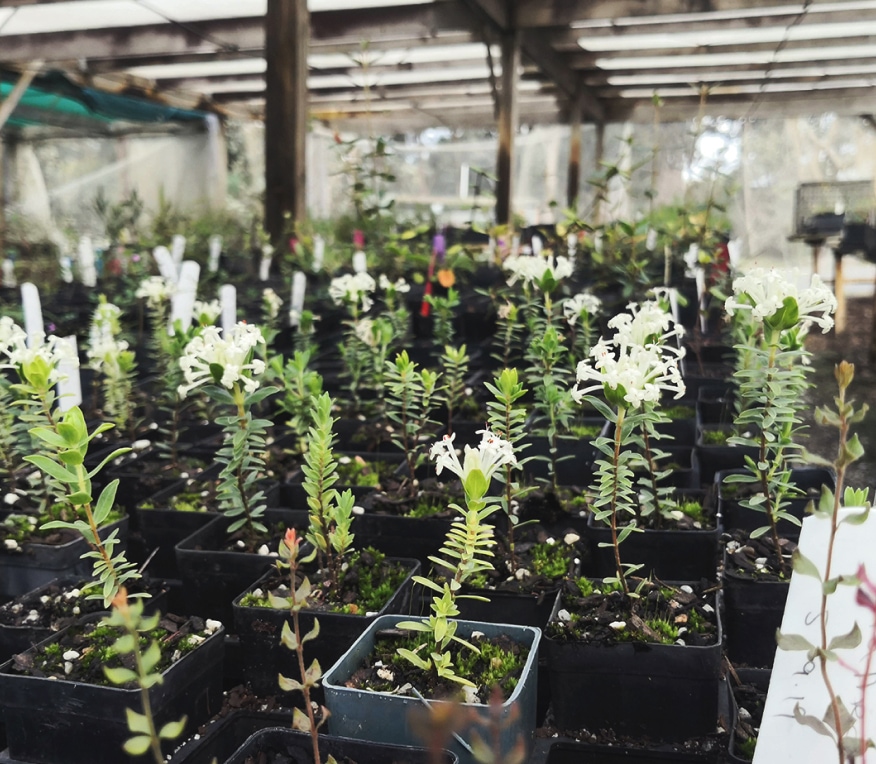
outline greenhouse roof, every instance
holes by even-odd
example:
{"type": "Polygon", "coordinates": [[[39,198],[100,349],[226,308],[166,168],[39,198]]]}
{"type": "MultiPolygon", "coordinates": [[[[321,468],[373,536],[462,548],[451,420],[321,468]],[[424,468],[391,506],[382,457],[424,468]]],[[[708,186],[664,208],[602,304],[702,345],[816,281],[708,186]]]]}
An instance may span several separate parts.
{"type": "MultiPolygon", "coordinates": [[[[181,109],[139,98],[103,92],[98,89],[78,86],[59,72],[52,72],[37,78],[28,86],[6,124],[13,127],[46,126],[68,128],[96,132],[105,132],[109,126],[119,122],[127,123],[165,124],[169,122],[202,122],[207,115],[202,112],[181,109]]],[[[4,99],[12,93],[17,77],[0,75],[0,99],[4,99]]]]}
{"type": "MultiPolygon", "coordinates": [[[[688,118],[698,113],[703,102],[711,113],[737,117],[821,113],[873,114],[876,110],[876,0],[473,0],[309,0],[311,23],[309,91],[312,116],[338,123],[366,115],[375,122],[400,127],[487,125],[494,123],[497,79],[501,73],[498,46],[503,35],[518,34],[522,53],[518,105],[521,122],[551,122],[564,117],[571,102],[582,103],[585,121],[651,120],[655,93],[663,101],[662,119],[688,118]]],[[[111,92],[159,94],[165,103],[191,109],[212,109],[234,114],[261,116],[265,91],[264,18],[268,0],[4,0],[0,13],[0,64],[22,67],[38,59],[85,84],[111,92]]]]}

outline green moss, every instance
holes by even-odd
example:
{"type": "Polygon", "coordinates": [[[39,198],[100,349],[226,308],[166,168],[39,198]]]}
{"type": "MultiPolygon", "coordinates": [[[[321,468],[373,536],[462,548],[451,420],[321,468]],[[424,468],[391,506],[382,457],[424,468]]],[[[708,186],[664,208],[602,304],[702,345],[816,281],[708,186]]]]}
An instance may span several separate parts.
{"type": "Polygon", "coordinates": [[[582,425],[576,425],[574,424],[569,427],[569,432],[576,437],[580,439],[592,439],[597,437],[603,428],[599,425],[592,424],[582,425]]]}
{"type": "Polygon", "coordinates": [[[376,487],[380,485],[381,477],[380,470],[381,464],[377,462],[371,463],[357,456],[353,458],[341,457],[338,461],[337,471],[338,475],[338,485],[365,487],[376,487]]]}
{"type": "Polygon", "coordinates": [[[572,548],[565,544],[557,544],[540,543],[535,545],[531,550],[533,571],[537,574],[553,580],[563,578],[567,573],[573,552],[572,548]]]}
{"type": "Polygon", "coordinates": [[[592,581],[585,577],[581,577],[575,582],[582,597],[589,597],[594,593],[595,589],[592,581]]]}
{"type": "Polygon", "coordinates": [[[464,677],[470,677],[475,675],[476,667],[482,667],[479,683],[488,689],[500,685],[506,693],[511,694],[518,683],[517,675],[521,673],[527,655],[510,652],[491,642],[484,641],[478,644],[479,654],[470,650],[462,650],[457,657],[457,674],[464,677]]]}
{"type": "Polygon", "coordinates": [[[678,638],[678,627],[666,619],[660,618],[647,619],[646,623],[651,629],[661,637],[661,641],[665,644],[673,644],[678,638]]]}
{"type": "Polygon", "coordinates": [[[421,518],[432,517],[446,510],[448,505],[437,500],[436,497],[424,497],[414,504],[411,508],[405,515],[406,517],[417,518],[421,518]]]}
{"type": "Polygon", "coordinates": [[[726,445],[731,433],[725,430],[718,430],[708,429],[702,431],[702,440],[705,445],[719,446],[720,445],[726,445]]]}
{"type": "Polygon", "coordinates": [[[749,760],[753,760],[757,743],[757,737],[753,736],[741,741],[736,741],[735,752],[741,757],[749,760]]]}
{"type": "Polygon", "coordinates": [[[692,407],[684,405],[677,405],[662,409],[662,412],[672,420],[689,419],[695,417],[696,413],[692,407]]]}

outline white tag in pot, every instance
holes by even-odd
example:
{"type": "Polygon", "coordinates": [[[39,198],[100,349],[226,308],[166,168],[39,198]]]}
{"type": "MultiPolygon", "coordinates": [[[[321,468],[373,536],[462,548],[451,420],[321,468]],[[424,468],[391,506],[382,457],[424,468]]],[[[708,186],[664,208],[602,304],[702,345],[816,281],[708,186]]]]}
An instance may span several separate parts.
{"type": "Polygon", "coordinates": [[[292,282],[289,318],[291,326],[296,327],[299,325],[301,315],[304,309],[304,305],[306,286],[306,277],[304,273],[300,271],[294,271],[292,282]]]}
{"type": "Polygon", "coordinates": [[[153,256],[156,262],[160,274],[168,284],[177,284],[179,275],[170,252],[165,246],[158,246],[153,251],[153,256]]]}
{"type": "Polygon", "coordinates": [[[171,254],[173,262],[176,268],[180,269],[186,249],[186,237],[180,234],[177,234],[172,237],[171,248],[171,254]]]}
{"type": "Polygon", "coordinates": [[[77,338],[72,335],[61,339],[71,346],[72,356],[69,360],[62,360],[58,366],[60,377],[57,386],[57,401],[59,409],[64,412],[82,403],[81,381],[79,367],[77,338]]]}
{"type": "Polygon", "coordinates": [[[219,297],[221,309],[221,324],[223,337],[227,337],[232,327],[236,325],[237,321],[236,290],[235,286],[228,284],[224,284],[220,289],[219,297]]]}
{"type": "Polygon", "coordinates": [[[24,329],[27,336],[27,342],[29,347],[33,346],[35,338],[44,336],[44,327],[40,296],[38,289],[32,282],[26,282],[21,285],[22,306],[24,321],[24,329]]]}
{"type": "Polygon", "coordinates": [[[221,256],[223,240],[220,235],[211,235],[209,242],[209,250],[208,271],[211,273],[215,273],[218,271],[220,255],[221,256]]]}
{"type": "Polygon", "coordinates": [[[184,261],[180,271],[180,276],[177,288],[172,297],[170,324],[168,328],[169,333],[173,335],[173,328],[176,321],[180,321],[183,331],[188,330],[193,320],[193,312],[200,272],[200,266],[196,261],[184,261]]]}

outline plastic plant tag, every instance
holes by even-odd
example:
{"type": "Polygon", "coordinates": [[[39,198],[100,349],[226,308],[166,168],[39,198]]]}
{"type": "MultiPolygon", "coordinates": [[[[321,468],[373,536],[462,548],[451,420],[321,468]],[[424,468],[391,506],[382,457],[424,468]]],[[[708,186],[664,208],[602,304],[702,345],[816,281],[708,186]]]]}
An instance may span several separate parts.
{"type": "Polygon", "coordinates": [[[28,346],[32,346],[35,337],[44,335],[44,328],[40,297],[38,289],[32,282],[26,282],[21,285],[22,306],[24,321],[24,328],[27,335],[28,346]]]}
{"type": "Polygon", "coordinates": [[[273,251],[273,247],[269,245],[265,245],[262,250],[262,256],[259,269],[259,279],[262,281],[267,281],[269,277],[272,260],[273,251]]]}
{"type": "Polygon", "coordinates": [[[177,269],[181,267],[186,247],[186,237],[180,234],[177,234],[172,237],[171,248],[171,256],[174,264],[177,269]]]}
{"type": "Polygon", "coordinates": [[[515,235],[512,239],[511,249],[510,256],[516,256],[519,254],[520,246],[520,239],[519,235],[515,235]]]}
{"type": "Polygon", "coordinates": [[[296,270],[293,274],[292,281],[290,307],[290,325],[294,327],[298,326],[304,305],[306,286],[306,277],[304,273],[296,270]]]}
{"type": "Polygon", "coordinates": [[[646,250],[653,252],[656,247],[657,241],[657,231],[653,228],[649,228],[647,233],[646,240],[646,250]]]}
{"type": "Polygon", "coordinates": [[[170,251],[165,246],[158,246],[153,251],[153,256],[155,260],[161,276],[170,284],[176,284],[179,279],[179,273],[173,261],[170,251]]]}
{"type": "Polygon", "coordinates": [[[2,271],[3,285],[7,288],[15,288],[17,285],[17,279],[15,273],[14,260],[11,258],[4,258],[2,265],[2,271]]]}
{"type": "Polygon", "coordinates": [[[367,272],[367,263],[365,251],[359,250],[353,253],[352,263],[353,271],[358,274],[367,272]]]}
{"type": "Polygon", "coordinates": [[[72,360],[64,360],[59,363],[58,369],[61,375],[57,385],[57,399],[58,407],[63,412],[82,403],[81,379],[78,361],[78,347],[75,335],[63,337],[63,341],[70,345],[73,353],[72,360]]]}
{"type": "Polygon", "coordinates": [[[325,251],[325,241],[321,235],[315,235],[313,242],[313,263],[312,268],[314,272],[318,272],[322,270],[324,261],[325,251]]]}
{"type": "MultiPolygon", "coordinates": [[[[820,619],[823,584],[820,579],[825,572],[831,527],[829,518],[809,515],[803,523],[798,545],[805,564],[798,563],[791,578],[781,630],[782,639],[787,649],[777,649],[753,764],[797,764],[801,762],[828,762],[837,760],[837,744],[829,734],[833,725],[828,692],[817,658],[809,662],[807,644],[821,647],[820,619]]],[[[873,630],[873,612],[856,603],[857,586],[847,580],[826,597],[828,643],[838,660],[829,660],[827,666],[833,690],[852,717],[840,714],[843,725],[855,722],[845,735],[855,739],[861,728],[861,674],[867,660],[869,636],[873,630]],[[856,623],[862,633],[861,639],[854,638],[856,623]]],[[[860,564],[868,564],[870,575],[876,574],[876,562],[871,551],[876,547],[876,520],[872,513],[862,524],[841,523],[834,544],[831,579],[854,577],[860,564]]],[[[871,738],[876,725],[876,709],[872,697],[868,697],[864,726],[867,736],[871,738]]],[[[840,509],[840,516],[861,515],[863,508],[840,509]]],[[[873,674],[867,680],[872,695],[873,674]]]]}
{"type": "Polygon", "coordinates": [[[209,240],[209,248],[208,271],[211,273],[217,273],[219,266],[219,260],[221,255],[223,240],[221,236],[213,234],[209,240]]]}
{"type": "Polygon", "coordinates": [[[84,286],[91,287],[96,286],[97,280],[97,274],[95,266],[95,253],[91,238],[86,235],[80,239],[78,250],[78,255],[81,281],[84,286]]]}
{"type": "Polygon", "coordinates": [[[541,238],[538,236],[533,236],[531,240],[531,247],[533,255],[541,255],[543,248],[543,244],[541,238]]]}
{"type": "Polygon", "coordinates": [[[227,337],[230,330],[237,322],[236,287],[230,284],[225,284],[220,289],[219,297],[221,310],[221,324],[223,337],[227,337]]]}
{"type": "Polygon", "coordinates": [[[183,331],[188,330],[193,320],[193,312],[200,272],[200,266],[197,262],[189,260],[182,263],[179,280],[176,291],[173,295],[170,319],[169,334],[173,334],[173,327],[176,321],[180,321],[183,331]]]}

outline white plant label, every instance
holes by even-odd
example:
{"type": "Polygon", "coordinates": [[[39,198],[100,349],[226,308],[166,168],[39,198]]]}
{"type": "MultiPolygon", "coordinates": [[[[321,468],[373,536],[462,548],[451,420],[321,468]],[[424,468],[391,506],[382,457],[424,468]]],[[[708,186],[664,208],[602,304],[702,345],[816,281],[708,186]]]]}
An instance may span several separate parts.
{"type": "Polygon", "coordinates": [[[29,347],[33,346],[35,338],[44,336],[44,328],[40,297],[38,289],[32,282],[26,282],[21,285],[21,292],[24,323],[24,327],[27,337],[27,343],[29,347]]]}
{"type": "Polygon", "coordinates": [[[193,320],[193,310],[196,297],[200,271],[200,265],[195,261],[183,261],[180,271],[180,276],[177,288],[171,298],[172,302],[168,333],[173,334],[175,321],[180,321],[183,331],[188,330],[193,320]]]}
{"type": "Polygon", "coordinates": [[[262,256],[259,271],[259,277],[261,281],[267,281],[269,278],[271,263],[272,263],[273,247],[269,245],[265,245],[262,250],[262,256]]]}
{"type": "MultiPolygon", "coordinates": [[[[829,762],[837,760],[836,743],[793,718],[796,707],[821,721],[829,704],[829,697],[819,665],[807,664],[806,651],[777,650],[753,764],[801,764],[805,762],[829,762]]],[[[867,645],[873,626],[871,613],[855,603],[857,586],[840,585],[827,597],[828,619],[828,640],[850,633],[857,622],[864,635],[858,647],[837,649],[844,665],[832,661],[827,664],[833,689],[856,720],[855,730],[860,730],[861,697],[860,680],[854,672],[863,670],[867,655],[867,645]]],[[[791,578],[781,630],[783,634],[799,634],[815,645],[821,645],[820,618],[822,589],[820,581],[814,577],[795,572],[791,578]]],[[[876,574],[876,563],[872,551],[876,546],[876,520],[872,513],[862,525],[840,524],[835,541],[831,577],[855,575],[860,564],[867,564],[870,577],[876,574]]],[[[799,551],[824,574],[829,545],[830,520],[810,515],[803,522],[799,543],[799,551]]],[[[866,736],[871,737],[876,729],[876,716],[871,675],[865,723],[866,736]]],[[[859,514],[862,508],[847,508],[840,512],[859,514]]]]}
{"type": "Polygon", "coordinates": [[[171,254],[174,265],[179,270],[183,261],[186,247],[186,236],[179,234],[177,234],[172,237],[171,248],[171,254]]]}
{"type": "Polygon", "coordinates": [[[291,326],[296,327],[299,325],[300,319],[304,306],[306,287],[306,277],[304,273],[300,271],[293,272],[289,316],[291,326]]]}
{"type": "Polygon", "coordinates": [[[160,275],[170,284],[177,284],[179,277],[179,273],[169,250],[163,246],[158,246],[153,251],[153,256],[158,267],[160,275]]]}
{"type": "Polygon", "coordinates": [[[59,258],[61,278],[63,282],[68,284],[72,283],[74,279],[72,267],[73,262],[70,256],[65,254],[59,258]]]}
{"type": "Polygon", "coordinates": [[[512,237],[511,249],[510,256],[516,256],[519,254],[520,246],[520,238],[518,234],[512,237]]]}
{"type": "Polygon", "coordinates": [[[324,263],[325,249],[325,242],[322,236],[318,234],[314,236],[313,245],[313,264],[312,268],[315,273],[321,271],[324,263]]]}
{"type": "Polygon", "coordinates": [[[535,255],[541,255],[543,248],[543,244],[541,238],[538,236],[533,236],[531,242],[532,253],[535,255]]]}
{"type": "Polygon", "coordinates": [[[657,231],[653,228],[649,228],[646,238],[646,249],[653,252],[656,247],[657,241],[657,231]]]}
{"type": "Polygon", "coordinates": [[[354,272],[358,274],[367,272],[367,262],[366,255],[364,251],[359,250],[353,253],[352,266],[354,272]]]}
{"type": "Polygon", "coordinates": [[[82,403],[82,397],[81,380],[78,359],[78,347],[75,335],[65,337],[61,339],[71,347],[72,353],[72,358],[59,363],[58,369],[61,376],[57,385],[58,406],[60,410],[64,412],[82,403]]]}
{"type": "Polygon", "coordinates": [[[221,324],[223,336],[227,337],[232,327],[236,325],[237,321],[236,290],[235,286],[230,284],[225,284],[220,289],[219,297],[221,309],[221,324]]]}
{"type": "Polygon", "coordinates": [[[566,240],[567,244],[568,252],[570,256],[574,256],[576,254],[577,250],[578,239],[576,233],[569,233],[566,240]]]}
{"type": "Polygon", "coordinates": [[[95,257],[94,248],[90,237],[85,236],[80,239],[78,250],[78,256],[81,281],[84,286],[91,287],[96,286],[97,278],[97,274],[95,266],[95,257]]]}
{"type": "Polygon", "coordinates": [[[219,262],[222,250],[223,238],[219,235],[211,235],[209,242],[209,248],[208,271],[211,273],[217,273],[219,266],[219,262]]]}
{"type": "Polygon", "coordinates": [[[2,269],[3,285],[7,288],[15,288],[17,285],[17,279],[15,273],[15,268],[14,261],[10,258],[4,258],[2,265],[2,269]]]}

